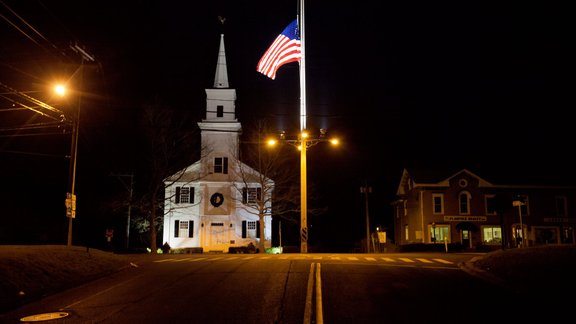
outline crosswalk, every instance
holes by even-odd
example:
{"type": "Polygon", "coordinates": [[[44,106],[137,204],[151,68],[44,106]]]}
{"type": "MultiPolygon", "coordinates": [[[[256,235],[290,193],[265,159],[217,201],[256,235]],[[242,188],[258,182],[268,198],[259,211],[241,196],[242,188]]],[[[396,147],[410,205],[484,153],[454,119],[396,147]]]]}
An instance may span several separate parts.
{"type": "Polygon", "coordinates": [[[303,260],[326,261],[343,261],[396,264],[410,264],[414,265],[418,264],[425,265],[441,264],[446,265],[452,265],[456,264],[452,261],[440,258],[425,258],[417,257],[413,258],[403,257],[386,257],[366,256],[362,257],[358,256],[331,256],[309,255],[286,255],[249,255],[231,256],[227,255],[217,256],[209,256],[205,257],[201,256],[187,257],[163,258],[152,261],[156,263],[175,262],[214,262],[223,261],[246,260],[303,260]]]}

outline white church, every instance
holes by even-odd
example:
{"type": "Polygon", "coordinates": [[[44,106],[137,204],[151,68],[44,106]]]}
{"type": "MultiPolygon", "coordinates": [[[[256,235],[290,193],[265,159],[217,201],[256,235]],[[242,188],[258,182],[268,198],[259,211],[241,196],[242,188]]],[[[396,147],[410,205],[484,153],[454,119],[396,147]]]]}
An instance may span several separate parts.
{"type": "Polygon", "coordinates": [[[221,35],[213,89],[206,89],[206,110],[205,119],[198,123],[201,134],[201,159],[166,179],[165,204],[163,230],[163,241],[168,243],[172,249],[193,249],[197,251],[227,253],[232,247],[244,247],[251,243],[258,247],[263,239],[264,248],[271,248],[272,228],[271,206],[270,199],[274,183],[271,179],[263,178],[260,173],[239,160],[239,147],[242,128],[235,114],[236,90],[229,88],[223,33],[221,35]],[[264,182],[266,190],[261,189],[264,182]]]}

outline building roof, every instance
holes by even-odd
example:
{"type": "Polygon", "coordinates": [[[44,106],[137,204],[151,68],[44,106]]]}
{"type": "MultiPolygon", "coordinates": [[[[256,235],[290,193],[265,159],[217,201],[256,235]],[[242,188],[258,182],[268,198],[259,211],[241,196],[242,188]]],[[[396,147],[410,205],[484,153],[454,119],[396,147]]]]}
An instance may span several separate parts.
{"type": "Polygon", "coordinates": [[[504,170],[492,171],[484,173],[478,173],[465,168],[461,169],[456,169],[448,167],[441,168],[433,167],[429,168],[404,168],[397,190],[397,195],[405,195],[408,182],[411,181],[414,187],[419,186],[448,186],[451,179],[464,173],[478,179],[481,186],[508,187],[567,187],[576,189],[576,182],[568,176],[562,177],[562,175],[537,173],[532,173],[520,170],[509,170],[505,174],[504,170]]]}

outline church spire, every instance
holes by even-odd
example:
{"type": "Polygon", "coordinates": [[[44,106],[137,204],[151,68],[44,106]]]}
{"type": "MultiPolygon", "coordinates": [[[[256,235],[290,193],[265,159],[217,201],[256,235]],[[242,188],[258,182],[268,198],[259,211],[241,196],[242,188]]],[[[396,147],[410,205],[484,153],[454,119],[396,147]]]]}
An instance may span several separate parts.
{"type": "MultiPolygon", "coordinates": [[[[206,117],[203,121],[207,123],[214,122],[220,123],[225,122],[233,124],[237,122],[235,112],[236,90],[229,87],[227,68],[224,46],[224,34],[221,32],[218,58],[213,88],[205,89],[207,102],[206,107],[206,117]]],[[[232,127],[240,129],[240,126],[233,125],[232,127]]],[[[224,19],[220,17],[220,22],[223,23],[224,19]]]]}
{"type": "MultiPolygon", "coordinates": [[[[220,44],[217,64],[216,69],[214,84],[214,88],[228,88],[229,86],[227,70],[225,50],[224,43],[224,35],[222,32],[220,39],[220,44]]],[[[223,24],[226,19],[219,16],[220,22],[223,24]]]]}

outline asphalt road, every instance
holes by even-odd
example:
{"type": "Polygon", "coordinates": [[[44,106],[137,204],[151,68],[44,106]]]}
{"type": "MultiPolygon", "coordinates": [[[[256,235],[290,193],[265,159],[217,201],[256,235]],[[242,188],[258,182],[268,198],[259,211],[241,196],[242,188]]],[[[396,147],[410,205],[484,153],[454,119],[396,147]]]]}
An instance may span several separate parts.
{"type": "Polygon", "coordinates": [[[40,300],[0,316],[1,323],[35,322],[51,316],[57,317],[57,323],[430,323],[507,323],[520,319],[528,319],[545,312],[535,313],[535,308],[529,308],[531,315],[519,307],[519,299],[523,306],[529,306],[513,292],[497,284],[471,274],[461,268],[462,263],[472,258],[470,254],[417,253],[401,254],[292,254],[270,255],[253,254],[231,255],[158,255],[136,266],[82,286],[40,300]]]}

